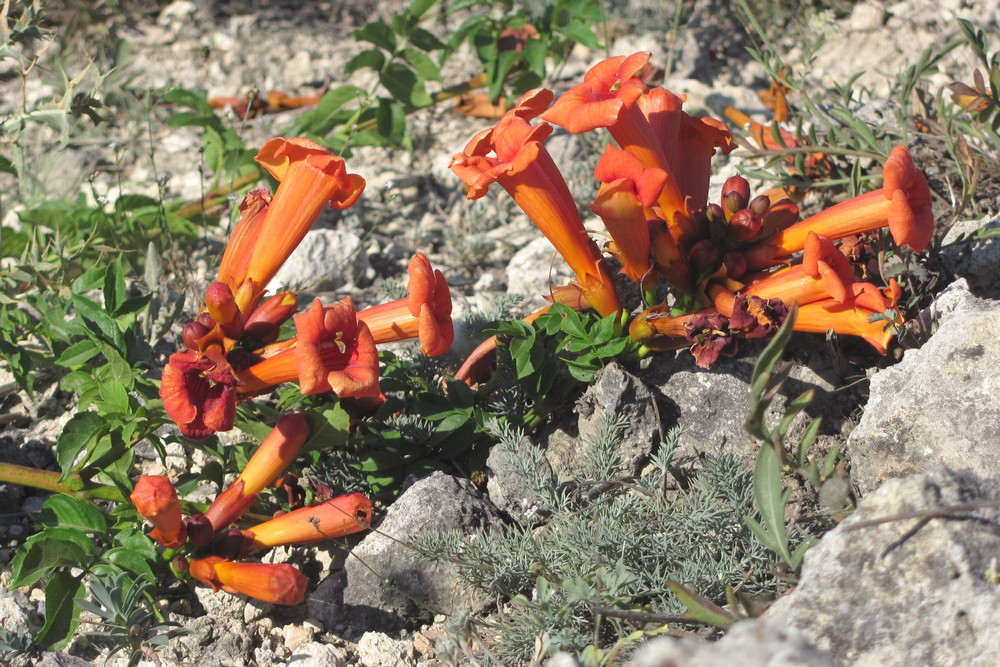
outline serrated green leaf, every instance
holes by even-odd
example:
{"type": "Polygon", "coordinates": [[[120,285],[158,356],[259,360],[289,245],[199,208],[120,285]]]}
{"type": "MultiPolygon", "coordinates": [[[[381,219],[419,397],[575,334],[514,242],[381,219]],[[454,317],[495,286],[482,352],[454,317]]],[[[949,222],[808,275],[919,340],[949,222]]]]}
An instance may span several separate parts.
{"type": "Polygon", "coordinates": [[[390,26],[380,22],[369,22],[363,27],[354,31],[352,34],[356,40],[368,42],[380,47],[391,53],[395,51],[397,45],[396,36],[390,26]]]}
{"type": "Polygon", "coordinates": [[[78,624],[79,608],[74,599],[84,597],[85,591],[81,576],[74,576],[67,572],[57,572],[45,585],[45,623],[36,636],[35,641],[51,650],[58,650],[64,647],[72,636],[78,624]]]}
{"type": "MultiPolygon", "coordinates": [[[[104,552],[101,557],[103,561],[112,565],[120,570],[124,570],[139,575],[148,575],[152,580],[154,577],[154,573],[149,560],[145,555],[136,552],[126,547],[114,547],[104,552]]],[[[155,551],[153,555],[155,559],[155,551]]]]}
{"type": "Polygon", "coordinates": [[[325,450],[342,447],[347,440],[351,425],[350,414],[338,403],[331,407],[320,410],[308,410],[303,413],[310,427],[310,434],[303,446],[302,451],[325,450]]]}
{"type": "Polygon", "coordinates": [[[90,502],[64,494],[56,494],[47,499],[40,514],[40,522],[47,526],[58,526],[75,529],[89,533],[106,534],[108,529],[107,520],[103,512],[90,502]]]}
{"type": "Polygon", "coordinates": [[[406,10],[406,13],[414,19],[421,19],[429,10],[440,2],[440,0],[414,0],[406,10]]]}
{"type": "Polygon", "coordinates": [[[100,394],[103,401],[109,412],[131,413],[131,407],[128,393],[124,385],[118,382],[108,382],[102,384],[100,388],[100,394]]]}
{"type": "Polygon", "coordinates": [[[444,49],[446,45],[432,33],[422,28],[416,27],[410,32],[409,39],[410,43],[416,47],[426,52],[444,49]]]}

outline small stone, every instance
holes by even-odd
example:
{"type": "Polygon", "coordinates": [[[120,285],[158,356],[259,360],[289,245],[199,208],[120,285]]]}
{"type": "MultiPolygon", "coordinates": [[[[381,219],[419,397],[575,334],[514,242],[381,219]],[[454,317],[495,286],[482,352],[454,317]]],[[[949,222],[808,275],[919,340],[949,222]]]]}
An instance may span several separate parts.
{"type": "Polygon", "coordinates": [[[407,641],[393,639],[384,633],[374,632],[367,632],[362,635],[357,644],[359,659],[362,665],[366,667],[394,667],[415,664],[413,652],[413,644],[407,641]]]}
{"type": "Polygon", "coordinates": [[[315,626],[302,625],[296,624],[290,624],[285,626],[280,630],[284,645],[293,652],[302,645],[312,641],[315,635],[315,626]]]}

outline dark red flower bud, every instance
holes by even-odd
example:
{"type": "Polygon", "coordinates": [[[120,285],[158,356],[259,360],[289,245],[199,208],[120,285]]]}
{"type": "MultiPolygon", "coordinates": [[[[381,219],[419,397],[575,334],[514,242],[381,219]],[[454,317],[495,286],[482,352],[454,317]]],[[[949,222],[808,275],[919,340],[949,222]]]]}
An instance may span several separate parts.
{"type": "Polygon", "coordinates": [[[750,198],[750,189],[749,182],[741,176],[736,175],[727,179],[722,188],[722,202],[723,208],[727,210],[730,215],[746,207],[747,203],[750,198]]]}
{"type": "Polygon", "coordinates": [[[719,257],[719,252],[714,242],[710,240],[703,240],[694,244],[689,252],[689,258],[693,266],[699,271],[703,271],[714,268],[717,265],[719,257]]]}
{"type": "Polygon", "coordinates": [[[730,221],[730,236],[738,242],[742,242],[749,241],[758,235],[763,223],[763,219],[751,209],[745,208],[734,213],[730,221]]]}
{"type": "Polygon", "coordinates": [[[214,531],[211,523],[208,518],[201,514],[188,517],[185,520],[187,531],[189,541],[198,546],[203,546],[207,544],[211,541],[214,531]]]}
{"type": "Polygon", "coordinates": [[[756,196],[749,202],[748,207],[756,213],[761,216],[766,214],[770,207],[770,198],[766,195],[762,194],[756,196]]]}
{"type": "Polygon", "coordinates": [[[728,277],[734,279],[739,279],[746,273],[747,265],[747,260],[741,252],[735,251],[727,252],[723,257],[723,263],[727,271],[728,277]]]}
{"type": "Polygon", "coordinates": [[[207,334],[211,329],[200,322],[196,321],[185,325],[182,330],[182,339],[187,348],[191,350],[198,350],[198,340],[207,334]]]}

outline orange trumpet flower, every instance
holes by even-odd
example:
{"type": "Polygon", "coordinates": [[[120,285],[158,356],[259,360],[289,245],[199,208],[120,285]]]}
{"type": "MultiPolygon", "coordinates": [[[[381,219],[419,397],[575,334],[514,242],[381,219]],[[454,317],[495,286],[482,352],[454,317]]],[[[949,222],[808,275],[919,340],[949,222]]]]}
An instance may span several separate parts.
{"type": "Polygon", "coordinates": [[[846,303],[853,298],[852,287],[855,280],[854,272],[848,260],[828,237],[810,232],[805,245],[802,263],[773,273],[741,290],[740,294],[757,296],[766,299],[777,298],[790,305],[797,302],[803,304],[831,297],[839,303],[846,303]]]}
{"type": "Polygon", "coordinates": [[[191,576],[217,591],[221,589],[234,594],[242,593],[250,597],[271,603],[287,605],[300,604],[304,599],[308,583],[308,578],[291,564],[249,563],[231,562],[217,556],[209,556],[190,561],[188,570],[191,576]]]}
{"type": "Polygon", "coordinates": [[[408,297],[365,309],[357,313],[357,320],[367,325],[376,344],[419,337],[423,355],[434,356],[446,353],[454,340],[454,326],[451,318],[452,304],[449,287],[441,270],[433,270],[424,253],[418,253],[409,263],[408,297]]]}
{"type": "Polygon", "coordinates": [[[294,461],[310,433],[308,423],[303,415],[296,413],[282,415],[274,428],[258,447],[237,479],[215,499],[204,515],[211,523],[213,532],[218,531],[234,522],[248,510],[260,492],[274,481],[294,461]]]}
{"type": "Polygon", "coordinates": [[[622,263],[622,271],[633,283],[651,282],[651,265],[650,228],[648,222],[647,210],[657,199],[667,177],[663,170],[655,168],[644,168],[640,160],[630,153],[609,145],[596,165],[595,176],[602,184],[590,209],[602,218],[614,242],[614,252],[622,263]]]}
{"type": "Polygon", "coordinates": [[[852,287],[853,299],[845,303],[839,303],[832,298],[800,305],[794,330],[822,333],[832,330],[836,333],[862,337],[883,355],[887,353],[889,344],[904,321],[896,306],[902,293],[895,279],[891,279],[888,287],[882,290],[869,283],[855,283],[852,287]]]}
{"type": "Polygon", "coordinates": [[[888,226],[895,242],[899,245],[908,245],[917,252],[922,251],[930,241],[934,230],[930,193],[925,177],[915,166],[908,150],[903,146],[896,146],[883,167],[883,185],[881,189],[848,200],[798,222],[777,233],[772,237],[750,247],[745,252],[750,270],[766,268],[781,263],[780,259],[802,249],[809,232],[815,232],[835,239],[871,231],[888,226]]]}
{"type": "Polygon", "coordinates": [[[167,477],[142,475],[136,483],[130,498],[139,513],[153,524],[154,528],[148,535],[168,548],[180,548],[186,540],[186,528],[183,522],[180,503],[176,490],[167,477]]]}
{"type": "MultiPolygon", "coordinates": [[[[220,266],[219,281],[229,283],[235,293],[246,280],[252,281],[252,296],[258,300],[265,286],[302,240],[326,205],[341,210],[356,204],[365,187],[365,180],[356,174],[348,174],[343,159],[333,155],[323,146],[305,138],[275,138],[265,144],[254,158],[280,183],[270,202],[264,193],[252,191],[241,207],[241,219],[220,266]]],[[[245,314],[248,304],[240,304],[245,314]]]]}
{"type": "Polygon", "coordinates": [[[244,551],[251,552],[274,546],[308,543],[341,537],[365,530],[369,527],[372,513],[372,503],[359,492],[334,498],[315,506],[297,509],[245,531],[252,539],[244,551]]]}
{"type": "Polygon", "coordinates": [[[218,431],[227,431],[233,427],[237,401],[238,379],[218,348],[213,347],[206,354],[193,350],[184,350],[172,354],[163,371],[159,393],[166,412],[177,425],[182,435],[193,440],[203,439],[218,431]]]}
{"type": "Polygon", "coordinates": [[[333,390],[340,398],[368,398],[380,396],[379,380],[379,362],[374,340],[366,324],[357,321],[352,300],[348,297],[338,303],[324,307],[317,298],[308,311],[295,316],[296,338],[274,344],[280,351],[247,368],[236,372],[240,383],[238,389],[239,393],[258,393],[286,382],[298,381],[303,394],[314,394],[333,390]]]}
{"type": "Polygon", "coordinates": [[[486,194],[491,183],[497,182],[504,188],[565,259],[576,275],[579,287],[593,308],[604,316],[620,311],[620,305],[611,279],[599,250],[587,233],[568,187],[542,142],[553,130],[546,122],[533,127],[528,121],[548,105],[552,95],[548,90],[536,89],[525,94],[494,128],[479,133],[469,142],[463,153],[452,157],[451,169],[469,186],[468,198],[476,199],[486,194]]]}

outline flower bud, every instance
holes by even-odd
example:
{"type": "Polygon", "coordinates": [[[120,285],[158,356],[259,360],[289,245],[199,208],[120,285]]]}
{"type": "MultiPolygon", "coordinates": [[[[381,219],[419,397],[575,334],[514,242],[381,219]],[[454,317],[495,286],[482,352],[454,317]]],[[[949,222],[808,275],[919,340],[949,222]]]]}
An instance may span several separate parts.
{"type": "Polygon", "coordinates": [[[730,222],[730,235],[736,242],[744,242],[753,239],[759,232],[763,223],[762,217],[749,208],[743,208],[732,215],[730,222]]]}
{"type": "Polygon", "coordinates": [[[735,251],[729,251],[723,257],[723,264],[725,267],[729,278],[735,279],[739,279],[746,273],[747,265],[747,260],[741,252],[735,251]]]}
{"type": "Polygon", "coordinates": [[[250,347],[254,348],[276,341],[279,337],[282,324],[295,314],[298,308],[298,302],[296,293],[286,291],[278,293],[255,308],[246,321],[244,329],[244,336],[250,339],[250,347]]]}
{"type": "Polygon", "coordinates": [[[143,475],[139,478],[130,497],[138,512],[153,524],[154,528],[149,535],[167,548],[181,547],[186,539],[186,530],[182,518],[180,503],[176,490],[167,477],[143,475]]]}
{"type": "Polygon", "coordinates": [[[722,204],[724,208],[730,216],[740,210],[745,208],[750,197],[750,189],[749,182],[741,176],[736,175],[727,179],[722,188],[722,204]]]}
{"type": "Polygon", "coordinates": [[[211,329],[200,322],[196,321],[185,325],[182,330],[182,339],[186,347],[191,350],[198,350],[198,340],[207,334],[211,329]]]}
{"type": "Polygon", "coordinates": [[[749,203],[748,207],[756,213],[761,216],[765,215],[770,207],[770,199],[766,194],[756,195],[749,203]]]}
{"type": "Polygon", "coordinates": [[[214,282],[206,291],[205,296],[206,306],[210,315],[220,326],[227,337],[238,338],[243,334],[243,316],[237,305],[235,297],[229,285],[223,282],[214,282]]]}
{"type": "Polygon", "coordinates": [[[689,252],[689,259],[696,270],[701,271],[712,269],[716,266],[719,258],[719,252],[714,242],[710,240],[703,240],[694,244],[689,252]]]}

